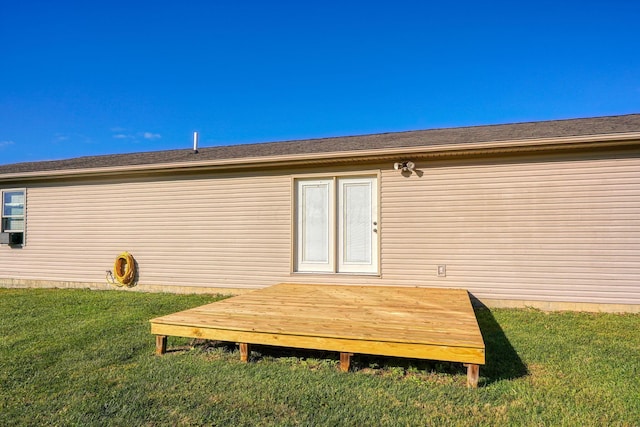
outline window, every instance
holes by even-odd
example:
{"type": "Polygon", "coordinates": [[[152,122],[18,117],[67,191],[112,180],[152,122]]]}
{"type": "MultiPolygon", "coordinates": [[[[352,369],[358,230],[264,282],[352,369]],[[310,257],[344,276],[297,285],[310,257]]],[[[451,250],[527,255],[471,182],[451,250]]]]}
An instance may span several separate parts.
{"type": "Polygon", "coordinates": [[[296,214],[295,271],[302,272],[350,273],[377,273],[378,265],[377,178],[369,176],[295,179],[296,214]]]}
{"type": "Polygon", "coordinates": [[[6,190],[2,192],[2,218],[1,231],[4,233],[14,234],[10,242],[14,244],[22,244],[24,240],[25,222],[25,190],[6,190]]]}

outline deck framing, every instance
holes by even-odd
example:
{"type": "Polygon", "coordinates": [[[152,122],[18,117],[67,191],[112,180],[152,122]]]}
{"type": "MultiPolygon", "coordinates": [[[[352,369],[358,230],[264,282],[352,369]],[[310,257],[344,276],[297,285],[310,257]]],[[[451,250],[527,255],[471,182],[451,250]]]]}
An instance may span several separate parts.
{"type": "Polygon", "coordinates": [[[351,354],[365,354],[460,362],[467,366],[468,386],[477,386],[480,365],[485,364],[485,347],[467,291],[458,289],[368,286],[280,284],[249,293],[151,320],[151,333],[156,335],[156,352],[162,355],[166,350],[167,336],[191,337],[240,343],[241,360],[248,361],[251,344],[334,351],[341,353],[341,370],[349,370],[351,354]]]}

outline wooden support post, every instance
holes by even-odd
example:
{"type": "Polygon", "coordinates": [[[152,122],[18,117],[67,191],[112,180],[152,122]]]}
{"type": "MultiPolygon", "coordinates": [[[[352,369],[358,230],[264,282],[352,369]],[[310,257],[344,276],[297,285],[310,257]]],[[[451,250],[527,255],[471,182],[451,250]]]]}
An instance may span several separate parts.
{"type": "Polygon", "coordinates": [[[156,355],[162,355],[166,352],[167,342],[167,336],[161,335],[156,335],[156,355]]]}
{"type": "Polygon", "coordinates": [[[241,360],[243,362],[248,362],[250,353],[250,344],[246,343],[239,343],[241,360]]]}
{"type": "Polygon", "coordinates": [[[340,352],[340,370],[343,372],[348,372],[350,368],[350,360],[353,355],[352,353],[346,353],[342,352],[341,354],[340,352]]]}
{"type": "Polygon", "coordinates": [[[477,388],[478,384],[479,376],[479,365],[475,364],[464,364],[465,367],[467,367],[467,387],[472,388],[477,388]]]}

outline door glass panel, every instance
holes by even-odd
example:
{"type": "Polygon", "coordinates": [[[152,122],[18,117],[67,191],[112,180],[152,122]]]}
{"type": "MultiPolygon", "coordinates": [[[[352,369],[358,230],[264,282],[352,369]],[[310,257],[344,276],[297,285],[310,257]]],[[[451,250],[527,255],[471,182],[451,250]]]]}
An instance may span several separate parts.
{"type": "Polygon", "coordinates": [[[350,183],[344,184],[344,190],[342,195],[344,208],[342,213],[344,222],[343,231],[343,263],[371,263],[371,231],[372,227],[371,210],[371,187],[369,183],[364,182],[362,183],[350,183]]]}
{"type": "Polygon", "coordinates": [[[325,183],[324,185],[303,185],[303,214],[302,218],[303,222],[302,232],[303,262],[316,262],[325,263],[329,261],[328,247],[329,245],[329,235],[328,187],[325,183]]]}

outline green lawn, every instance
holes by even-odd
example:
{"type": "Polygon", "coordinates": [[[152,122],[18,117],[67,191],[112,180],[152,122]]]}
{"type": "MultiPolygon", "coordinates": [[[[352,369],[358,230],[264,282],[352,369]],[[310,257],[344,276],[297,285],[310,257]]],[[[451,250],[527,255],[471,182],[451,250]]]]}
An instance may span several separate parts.
{"type": "Polygon", "coordinates": [[[481,368],[480,388],[472,390],[465,388],[465,369],[459,364],[358,356],[353,357],[353,373],[339,373],[337,354],[255,347],[250,364],[242,364],[235,346],[169,338],[169,352],[161,357],[154,356],[154,339],[149,333],[148,319],[216,300],[213,296],[154,294],[113,291],[0,289],[0,426],[27,425],[251,425],[394,425],[572,425],[640,426],[640,315],[565,313],[547,313],[531,310],[479,310],[477,314],[487,349],[487,365],[481,368]]]}

